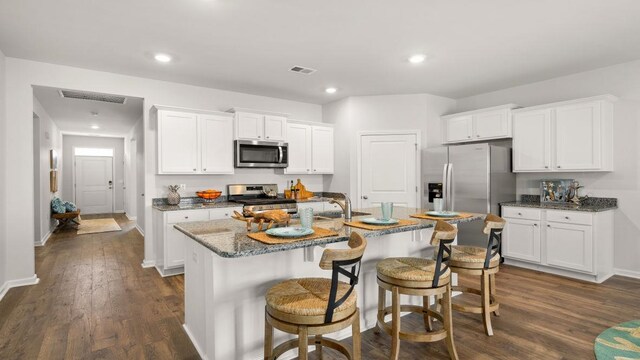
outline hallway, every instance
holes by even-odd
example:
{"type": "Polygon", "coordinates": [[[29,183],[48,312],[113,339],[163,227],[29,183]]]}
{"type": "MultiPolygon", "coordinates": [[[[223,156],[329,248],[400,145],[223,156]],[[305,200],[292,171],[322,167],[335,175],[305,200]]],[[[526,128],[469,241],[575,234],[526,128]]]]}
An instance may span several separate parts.
{"type": "MultiPolygon", "coordinates": [[[[45,247],[36,247],[36,272],[41,282],[37,285],[11,289],[0,304],[0,359],[100,359],[104,358],[153,359],[199,359],[197,353],[182,328],[183,316],[183,276],[176,276],[163,279],[154,268],[143,269],[140,265],[143,257],[143,238],[122,213],[113,215],[123,231],[77,236],[75,230],[69,229],[53,235],[45,247]]],[[[84,219],[108,217],[112,215],[86,215],[84,219]]]]}

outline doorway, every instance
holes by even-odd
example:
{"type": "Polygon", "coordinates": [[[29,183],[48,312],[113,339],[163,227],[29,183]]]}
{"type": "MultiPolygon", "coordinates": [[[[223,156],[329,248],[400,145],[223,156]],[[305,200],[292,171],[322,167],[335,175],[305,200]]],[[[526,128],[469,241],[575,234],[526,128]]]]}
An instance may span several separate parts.
{"type": "MultiPolygon", "coordinates": [[[[98,214],[113,213],[114,192],[113,179],[113,156],[86,156],[78,155],[77,151],[74,160],[74,175],[75,201],[77,205],[82,211],[83,214],[98,214]]],[[[113,149],[90,149],[93,150],[109,150],[113,154],[113,149]]]]}
{"type": "Polygon", "coordinates": [[[418,207],[420,197],[419,190],[420,161],[419,157],[420,139],[420,132],[416,130],[403,132],[372,132],[360,133],[359,137],[358,158],[358,203],[361,208],[377,207],[382,202],[393,202],[394,205],[414,208],[418,207]]]}

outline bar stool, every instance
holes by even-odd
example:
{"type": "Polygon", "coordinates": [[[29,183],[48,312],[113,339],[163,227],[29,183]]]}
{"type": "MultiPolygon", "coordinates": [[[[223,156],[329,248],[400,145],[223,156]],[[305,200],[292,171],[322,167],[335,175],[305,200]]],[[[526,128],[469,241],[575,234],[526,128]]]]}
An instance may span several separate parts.
{"type": "Polygon", "coordinates": [[[377,266],[377,280],[379,289],[377,323],[378,329],[383,330],[392,337],[391,359],[398,359],[401,340],[419,342],[433,342],[445,339],[449,354],[452,359],[459,359],[454,344],[452,322],[450,272],[448,264],[451,253],[451,244],[457,235],[457,228],[443,221],[437,221],[430,243],[437,246],[436,260],[409,257],[395,258],[388,258],[379,262],[377,266]],[[415,312],[423,315],[427,333],[402,332],[400,312],[415,312]],[[400,294],[422,296],[424,306],[400,305],[400,294]],[[431,296],[442,296],[442,311],[436,311],[429,306],[429,300],[431,296]],[[442,322],[444,328],[437,331],[432,331],[430,317],[434,317],[442,322]],[[386,291],[391,291],[392,306],[386,307],[386,291]],[[392,315],[391,324],[385,323],[385,316],[392,315]]]}
{"type": "Polygon", "coordinates": [[[476,306],[464,305],[453,303],[452,308],[457,311],[469,313],[482,314],[483,322],[486,334],[489,336],[493,335],[491,320],[491,312],[499,317],[499,304],[495,297],[496,292],[495,275],[499,271],[500,257],[499,251],[501,246],[502,234],[506,221],[500,217],[489,213],[485,218],[483,232],[488,235],[488,243],[486,248],[456,245],[452,246],[452,252],[450,264],[451,271],[458,274],[464,274],[480,276],[480,290],[473,288],[458,286],[454,286],[452,290],[481,296],[481,306],[476,306]]]}
{"type": "Polygon", "coordinates": [[[354,288],[358,281],[361,265],[361,258],[367,245],[366,241],[360,234],[352,233],[348,243],[349,249],[325,249],[319,264],[320,268],[332,271],[332,278],[301,278],[282,281],[269,289],[266,294],[264,360],[274,360],[287,351],[298,347],[300,360],[306,360],[309,342],[315,345],[319,358],[322,358],[322,347],[326,346],[340,352],[349,359],[361,360],[360,329],[360,314],[357,304],[357,297],[354,288]],[[322,337],[322,335],[337,331],[352,326],[353,352],[338,341],[322,337]],[[273,328],[298,336],[298,338],[287,341],[273,348],[273,328]],[[339,280],[340,274],[349,279],[348,283],[339,280]],[[315,336],[314,340],[308,337],[315,336]]]}

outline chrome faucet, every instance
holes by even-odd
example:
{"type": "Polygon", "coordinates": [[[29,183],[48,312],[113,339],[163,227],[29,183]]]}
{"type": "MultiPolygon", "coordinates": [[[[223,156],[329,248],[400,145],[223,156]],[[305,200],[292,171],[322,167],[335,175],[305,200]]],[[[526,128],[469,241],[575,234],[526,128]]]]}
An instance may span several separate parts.
{"type": "Polygon", "coordinates": [[[346,193],[343,193],[344,199],[344,203],[341,202],[335,199],[332,199],[328,202],[331,204],[338,204],[341,208],[343,210],[345,221],[351,221],[352,219],[352,212],[351,201],[349,197],[348,197],[346,193]]]}

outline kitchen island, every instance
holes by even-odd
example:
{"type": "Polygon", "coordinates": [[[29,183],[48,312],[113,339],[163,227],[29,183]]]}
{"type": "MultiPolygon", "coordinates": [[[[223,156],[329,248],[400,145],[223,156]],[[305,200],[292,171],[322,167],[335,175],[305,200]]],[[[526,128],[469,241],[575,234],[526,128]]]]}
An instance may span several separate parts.
{"type": "MultiPolygon", "coordinates": [[[[338,248],[345,247],[350,234],[355,231],[367,238],[368,245],[363,257],[360,280],[356,288],[361,316],[361,325],[366,330],[376,325],[377,300],[376,263],[387,257],[410,256],[430,257],[434,249],[428,244],[435,221],[410,218],[409,215],[421,212],[421,209],[396,207],[393,218],[414,220],[416,224],[389,229],[372,231],[346,226],[341,218],[314,221],[314,226],[334,230],[338,236],[274,245],[268,245],[249,238],[244,223],[231,219],[176,224],[175,228],[185,235],[185,330],[203,359],[261,359],[263,355],[264,319],[264,295],[269,287],[282,280],[299,277],[331,277],[330,272],[319,269],[318,262],[325,247],[338,248]]],[[[380,217],[380,209],[358,210],[373,215],[354,216],[354,221],[367,217],[380,217]]],[[[471,217],[449,221],[453,223],[481,220],[483,216],[475,214],[471,217]]],[[[277,331],[274,335],[275,344],[287,339],[291,336],[277,331]]],[[[347,329],[332,336],[341,339],[351,335],[347,329]]],[[[420,299],[413,299],[417,305],[420,299]]]]}

